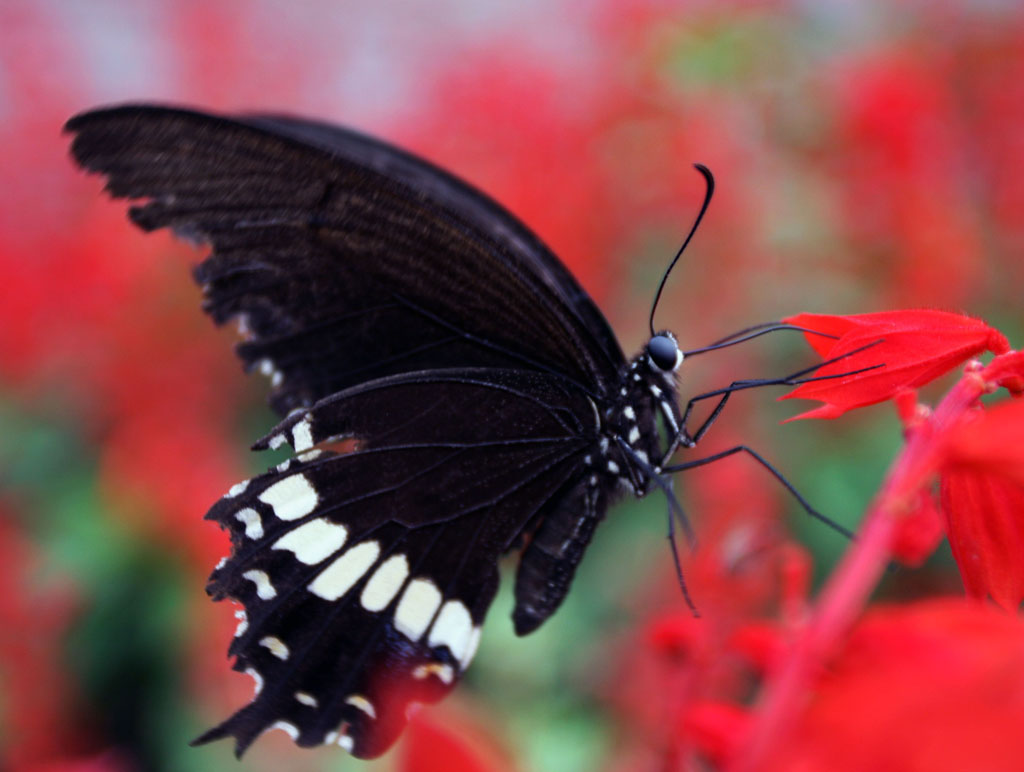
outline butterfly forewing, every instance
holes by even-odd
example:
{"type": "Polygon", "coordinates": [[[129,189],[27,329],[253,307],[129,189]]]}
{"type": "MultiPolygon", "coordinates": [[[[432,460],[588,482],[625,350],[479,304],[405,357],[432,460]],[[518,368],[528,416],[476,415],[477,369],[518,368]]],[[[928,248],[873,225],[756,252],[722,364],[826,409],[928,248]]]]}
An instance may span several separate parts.
{"type": "Polygon", "coordinates": [[[108,190],[118,197],[150,199],[132,210],[132,218],[145,229],[168,226],[191,238],[212,243],[214,253],[196,272],[206,291],[205,308],[218,322],[236,317],[254,338],[240,352],[248,364],[278,374],[273,403],[282,411],[314,401],[350,385],[394,373],[449,366],[521,367],[562,373],[598,393],[622,365],[622,353],[593,303],[548,250],[507,212],[481,194],[405,154],[346,131],[316,133],[323,141],[312,145],[293,136],[302,123],[252,118],[249,123],[176,109],[130,106],[86,113],[69,121],[75,158],[86,168],[109,175],[108,190]]]}

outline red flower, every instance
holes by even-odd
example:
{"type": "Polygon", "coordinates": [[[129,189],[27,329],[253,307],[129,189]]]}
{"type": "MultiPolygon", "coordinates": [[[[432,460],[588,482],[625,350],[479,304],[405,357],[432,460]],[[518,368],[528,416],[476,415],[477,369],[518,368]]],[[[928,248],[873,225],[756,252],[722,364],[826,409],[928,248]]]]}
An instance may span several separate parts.
{"type": "Polygon", "coordinates": [[[905,607],[873,611],[853,630],[841,653],[819,679],[806,712],[798,719],[787,742],[781,742],[758,770],[966,770],[1018,770],[1024,754],[1024,650],[1024,621],[952,600],[939,600],[905,607]]]}
{"type": "Polygon", "coordinates": [[[805,333],[808,342],[826,360],[848,355],[816,371],[816,377],[862,370],[852,375],[802,384],[781,399],[800,398],[817,400],[826,404],[794,418],[836,418],[851,409],[873,404],[892,398],[901,391],[923,385],[944,374],[964,361],[985,351],[1001,354],[1009,350],[1009,344],[1003,335],[980,320],[952,313],[932,310],[909,310],[844,316],[800,314],[783,321],[837,337],[836,339],[805,333]]]}
{"type": "Polygon", "coordinates": [[[943,473],[941,485],[942,502],[950,544],[968,594],[976,598],[989,597],[1007,611],[1017,610],[1024,596],[1024,488],[1000,476],[973,471],[955,470],[943,473]]]}

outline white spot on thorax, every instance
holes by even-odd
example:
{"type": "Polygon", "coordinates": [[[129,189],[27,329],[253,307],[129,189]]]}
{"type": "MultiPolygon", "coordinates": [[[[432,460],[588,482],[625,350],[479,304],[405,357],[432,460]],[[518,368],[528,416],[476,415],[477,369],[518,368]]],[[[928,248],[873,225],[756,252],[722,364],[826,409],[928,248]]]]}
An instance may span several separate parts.
{"type": "Polygon", "coordinates": [[[613,461],[609,459],[607,466],[608,471],[613,474],[617,474],[619,472],[619,468],[617,464],[613,461]]]}
{"type": "Polygon", "coordinates": [[[273,549],[291,550],[298,561],[308,565],[314,565],[324,560],[343,546],[348,536],[348,531],[345,526],[332,523],[324,518],[318,518],[307,522],[281,537],[272,545],[273,549]]]}
{"type": "Polygon", "coordinates": [[[636,421],[636,415],[634,410],[632,406],[626,406],[623,410],[623,414],[627,420],[632,421],[636,421]]]}
{"type": "Polygon", "coordinates": [[[277,593],[271,582],[267,573],[261,570],[251,570],[242,574],[242,578],[252,581],[256,586],[256,592],[258,597],[264,600],[269,600],[276,597],[277,593]]]}
{"type": "Polygon", "coordinates": [[[630,430],[628,437],[629,444],[635,444],[639,440],[641,435],[640,431],[637,426],[634,425],[630,430]]]}
{"type": "Polygon", "coordinates": [[[283,660],[287,660],[289,656],[289,649],[285,643],[278,638],[273,636],[266,636],[259,641],[259,645],[266,648],[277,658],[283,660]]]}
{"type": "Polygon", "coordinates": [[[367,541],[353,546],[325,568],[308,586],[310,592],[328,601],[334,601],[346,594],[374,563],[381,551],[377,541],[367,541]]]}
{"type": "Polygon", "coordinates": [[[397,555],[389,558],[380,565],[365,586],[360,598],[361,605],[368,611],[375,612],[383,610],[397,594],[402,587],[409,573],[408,561],[404,555],[397,555]]]}
{"type": "Polygon", "coordinates": [[[266,489],[259,495],[259,499],[272,507],[276,516],[283,520],[292,520],[300,518],[310,513],[316,508],[318,501],[316,492],[306,477],[302,474],[296,474],[277,482],[266,489]]]}
{"type": "Polygon", "coordinates": [[[354,741],[352,737],[348,735],[343,734],[338,738],[337,743],[338,745],[347,751],[351,753],[354,747],[354,741]]]}
{"type": "Polygon", "coordinates": [[[394,622],[396,629],[412,641],[418,641],[429,625],[442,601],[442,596],[438,588],[432,581],[418,578],[408,584],[395,611],[394,622]]]}

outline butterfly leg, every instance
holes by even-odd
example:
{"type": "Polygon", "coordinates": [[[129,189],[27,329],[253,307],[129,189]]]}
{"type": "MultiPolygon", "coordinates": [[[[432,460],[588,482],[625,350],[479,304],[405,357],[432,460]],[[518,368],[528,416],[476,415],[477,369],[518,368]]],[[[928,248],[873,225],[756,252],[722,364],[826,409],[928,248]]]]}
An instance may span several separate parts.
{"type": "Polygon", "coordinates": [[[822,368],[861,352],[883,341],[879,340],[845,353],[839,356],[779,378],[767,379],[748,379],[734,381],[727,387],[697,395],[690,399],[678,423],[678,429],[663,459],[663,466],[678,447],[694,447],[703,437],[718,418],[729,398],[734,392],[767,386],[797,386],[804,383],[848,377],[867,371],[884,367],[884,363],[835,374],[805,377],[822,368]],[[712,411],[695,432],[691,433],[687,427],[693,410],[697,403],[715,397],[720,399],[712,411]]]}
{"type": "Polygon", "coordinates": [[[748,454],[778,480],[797,501],[804,510],[812,517],[828,525],[848,538],[853,538],[853,533],[815,509],[782,473],[757,452],[745,445],[739,445],[703,458],[663,468],[662,473],[668,474],[684,471],[706,465],[741,452],[748,454]]]}

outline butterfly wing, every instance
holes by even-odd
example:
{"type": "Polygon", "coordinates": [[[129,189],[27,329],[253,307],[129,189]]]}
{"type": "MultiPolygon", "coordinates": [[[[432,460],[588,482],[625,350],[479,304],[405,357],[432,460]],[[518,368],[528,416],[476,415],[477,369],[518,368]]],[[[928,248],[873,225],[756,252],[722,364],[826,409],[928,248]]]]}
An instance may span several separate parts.
{"type": "Polygon", "coordinates": [[[213,245],[212,255],[195,269],[205,293],[204,308],[219,323],[235,318],[249,338],[238,350],[248,369],[258,368],[273,378],[272,405],[282,414],[363,381],[420,369],[470,366],[529,369],[562,374],[600,396],[623,365],[623,356],[604,318],[571,275],[528,229],[492,200],[436,168],[387,145],[335,127],[278,117],[228,118],[173,108],[131,105],[88,112],[71,119],[65,128],[75,134],[71,152],[82,167],[108,175],[107,189],[113,196],[148,200],[130,209],[132,219],[146,230],[169,226],[180,234],[213,245]]]}
{"type": "Polygon", "coordinates": [[[209,590],[216,598],[230,597],[244,604],[243,620],[229,653],[236,655],[235,668],[253,676],[259,686],[252,702],[201,738],[201,742],[233,735],[239,754],[267,728],[284,728],[301,746],[337,742],[359,757],[377,756],[393,742],[404,724],[408,703],[437,701],[453,687],[475,653],[481,623],[497,587],[497,562],[533,520],[542,520],[582,475],[581,451],[597,442],[597,424],[578,420],[591,411],[587,396],[565,379],[538,373],[473,369],[407,374],[353,387],[285,420],[256,447],[290,444],[299,456],[229,491],[207,514],[232,533],[233,555],[211,575],[209,590]],[[316,447],[341,437],[354,438],[357,448],[343,455],[316,447]]]}
{"type": "Polygon", "coordinates": [[[256,447],[292,446],[298,457],[231,491],[207,515],[232,531],[233,555],[211,576],[210,593],[243,603],[243,622],[230,652],[261,687],[250,704],[199,739],[234,736],[239,753],[267,728],[281,727],[303,745],[335,741],[362,757],[378,755],[398,736],[409,702],[437,700],[452,688],[473,655],[481,621],[495,593],[498,556],[529,539],[516,588],[516,629],[529,632],[554,612],[607,501],[607,484],[588,469],[602,423],[598,406],[616,385],[624,358],[604,318],[565,268],[522,224],[491,200],[436,168],[382,143],[327,125],[279,117],[228,118],[164,107],[128,106],[84,113],[68,122],[74,157],[84,168],[104,173],[113,196],[145,200],[131,209],[131,218],[144,229],[165,227],[214,247],[196,270],[207,312],[219,323],[235,318],[249,338],[237,348],[246,365],[272,375],[272,406],[290,416],[256,447]],[[353,437],[358,449],[338,454],[325,446],[353,437]]]}

